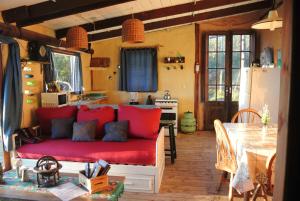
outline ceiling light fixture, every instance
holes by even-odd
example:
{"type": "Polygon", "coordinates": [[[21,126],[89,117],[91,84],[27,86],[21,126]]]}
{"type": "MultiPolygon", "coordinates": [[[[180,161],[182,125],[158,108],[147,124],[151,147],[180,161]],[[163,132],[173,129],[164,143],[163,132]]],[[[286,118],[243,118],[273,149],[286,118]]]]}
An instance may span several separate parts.
{"type": "Polygon", "coordinates": [[[68,48],[71,48],[77,50],[87,50],[88,48],[88,38],[87,31],[83,28],[79,26],[76,26],[69,29],[66,35],[66,44],[68,48]]]}
{"type": "Polygon", "coordinates": [[[266,18],[255,23],[251,26],[251,28],[256,29],[268,29],[272,31],[273,31],[277,28],[281,28],[283,23],[283,19],[282,18],[278,16],[278,13],[275,7],[275,0],[273,2],[273,4],[271,10],[269,10],[267,18],[266,18]]]}
{"type": "Polygon", "coordinates": [[[131,19],[128,19],[122,23],[122,40],[123,42],[136,43],[140,43],[144,42],[145,37],[144,34],[144,25],[142,21],[134,18],[133,13],[131,19]]]}

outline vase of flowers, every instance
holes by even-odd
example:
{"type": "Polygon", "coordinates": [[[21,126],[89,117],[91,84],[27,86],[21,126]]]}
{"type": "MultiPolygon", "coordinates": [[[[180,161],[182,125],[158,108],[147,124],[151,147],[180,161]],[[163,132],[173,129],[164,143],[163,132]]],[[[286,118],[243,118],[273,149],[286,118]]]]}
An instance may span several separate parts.
{"type": "Polygon", "coordinates": [[[261,121],[263,125],[263,131],[266,132],[267,130],[267,126],[271,119],[270,118],[270,111],[269,113],[268,105],[265,104],[262,111],[261,121]]]}

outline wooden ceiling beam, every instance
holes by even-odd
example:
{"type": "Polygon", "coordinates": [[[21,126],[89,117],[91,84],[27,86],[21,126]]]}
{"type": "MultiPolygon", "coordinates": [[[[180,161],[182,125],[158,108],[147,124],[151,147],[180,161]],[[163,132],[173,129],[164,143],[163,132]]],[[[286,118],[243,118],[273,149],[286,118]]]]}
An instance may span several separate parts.
{"type": "Polygon", "coordinates": [[[40,3],[28,6],[22,6],[2,11],[2,16],[5,23],[12,23],[16,22],[17,26],[27,26],[40,23],[44,21],[66,16],[79,13],[97,9],[111,6],[128,2],[132,1],[134,0],[70,0],[58,0],[54,1],[47,1],[40,3]]]}
{"type": "Polygon", "coordinates": [[[0,34],[6,36],[17,38],[24,40],[31,41],[38,41],[43,43],[47,45],[49,45],[57,47],[62,47],[66,48],[66,41],[57,39],[53,37],[52,37],[42,34],[32,31],[21,28],[18,27],[13,25],[7,24],[0,22],[0,34]]]}
{"type": "MultiPolygon", "coordinates": [[[[260,1],[262,2],[257,2],[244,5],[237,6],[213,11],[210,11],[202,13],[197,14],[193,16],[191,15],[175,18],[145,24],[145,31],[149,31],[168,27],[196,22],[206,20],[223,17],[234,15],[238,14],[245,13],[268,8],[272,5],[272,1],[260,1]]],[[[121,36],[121,29],[117,29],[111,31],[92,34],[89,34],[89,40],[90,42],[121,36]]]]}
{"type": "MultiPolygon", "coordinates": [[[[196,11],[214,8],[215,7],[223,6],[231,4],[239,3],[248,1],[250,0],[202,0],[195,3],[197,4],[191,3],[187,3],[168,7],[137,13],[134,14],[134,17],[138,19],[143,21],[148,20],[180,14],[196,11]]],[[[93,23],[87,23],[80,26],[87,30],[89,32],[97,30],[119,26],[121,26],[124,21],[132,17],[131,15],[122,16],[103,20],[97,21],[93,23]]],[[[70,27],[60,29],[56,31],[56,37],[61,38],[65,37],[67,32],[70,27]]]]}

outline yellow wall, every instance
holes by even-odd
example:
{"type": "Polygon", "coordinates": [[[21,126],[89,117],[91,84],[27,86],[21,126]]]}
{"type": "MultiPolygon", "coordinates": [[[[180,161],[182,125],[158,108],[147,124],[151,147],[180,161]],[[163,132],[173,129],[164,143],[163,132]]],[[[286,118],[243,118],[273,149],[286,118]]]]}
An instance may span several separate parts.
{"type": "MultiPolygon", "coordinates": [[[[23,79],[23,90],[32,90],[37,95],[33,96],[28,96],[24,95],[23,102],[22,126],[23,127],[27,127],[36,124],[35,111],[40,105],[40,93],[42,92],[43,82],[43,77],[41,65],[35,62],[25,65],[32,68],[31,74],[33,74],[35,78],[29,79],[23,78],[26,73],[22,71],[23,79]],[[35,80],[37,84],[33,87],[25,85],[25,82],[31,80],[35,80]],[[30,104],[26,103],[26,99],[34,99],[34,103],[30,104]]],[[[84,86],[86,90],[91,90],[89,64],[90,55],[85,53],[81,53],[82,63],[83,74],[83,78],[84,86]]],[[[34,31],[48,36],[55,37],[55,31],[44,26],[36,25],[31,26],[25,27],[25,29],[34,31]]],[[[27,41],[18,39],[15,39],[18,41],[20,48],[20,55],[22,59],[28,57],[27,48],[27,41]]],[[[4,60],[7,58],[7,48],[4,44],[3,50],[4,60]]],[[[3,61],[4,65],[5,65],[6,61],[3,61]]],[[[2,20],[0,17],[0,23],[2,20]]]]}
{"type": "Polygon", "coordinates": [[[179,102],[179,114],[181,115],[186,111],[194,111],[194,73],[195,51],[195,42],[194,25],[189,25],[148,33],[145,34],[145,43],[131,45],[122,43],[121,38],[116,38],[92,43],[92,47],[95,51],[94,57],[110,57],[111,61],[111,64],[109,68],[99,71],[94,71],[93,82],[93,90],[106,90],[108,94],[108,98],[109,103],[117,104],[122,103],[128,103],[130,93],[118,91],[118,80],[119,72],[114,76],[113,71],[118,72],[118,66],[120,61],[119,56],[121,47],[144,46],[153,46],[160,45],[158,52],[158,93],[139,93],[141,102],[145,102],[148,94],[152,94],[152,97],[159,98],[163,96],[165,90],[170,90],[171,98],[178,98],[179,102]],[[163,58],[169,56],[177,56],[177,52],[186,57],[183,71],[180,69],[178,64],[163,64],[163,58]],[[176,69],[167,70],[166,66],[176,67],[176,69]],[[112,80],[108,79],[108,76],[112,76],[112,80]]]}

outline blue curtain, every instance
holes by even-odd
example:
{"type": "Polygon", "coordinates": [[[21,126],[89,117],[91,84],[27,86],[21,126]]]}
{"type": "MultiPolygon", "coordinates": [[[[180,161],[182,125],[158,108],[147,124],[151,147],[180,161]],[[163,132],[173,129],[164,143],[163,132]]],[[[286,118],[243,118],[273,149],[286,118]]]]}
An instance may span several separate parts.
{"type": "Polygon", "coordinates": [[[76,53],[75,56],[76,57],[75,60],[75,67],[78,68],[78,69],[74,71],[73,75],[74,77],[73,76],[74,84],[74,91],[80,93],[82,93],[83,80],[82,71],[82,65],[80,53],[76,53]]]}
{"type": "Polygon", "coordinates": [[[46,84],[50,83],[51,82],[56,80],[55,71],[53,63],[53,58],[52,51],[53,50],[49,49],[49,57],[50,63],[48,64],[43,64],[43,68],[44,84],[45,82],[44,86],[44,90],[46,93],[46,84]]]}
{"type": "Polygon", "coordinates": [[[4,148],[7,152],[12,150],[12,141],[11,137],[13,133],[14,133],[16,129],[20,128],[21,123],[23,98],[22,93],[22,78],[20,56],[20,51],[19,46],[17,42],[11,38],[2,36],[0,34],[0,41],[4,43],[8,44],[9,48],[8,57],[6,68],[4,73],[2,91],[2,97],[1,112],[2,116],[1,123],[1,130],[3,138],[4,148]]]}
{"type": "Polygon", "coordinates": [[[119,89],[123,91],[134,92],[156,92],[158,88],[158,82],[157,59],[157,48],[129,48],[127,49],[122,47],[121,52],[121,63],[120,76],[119,89]]]}

